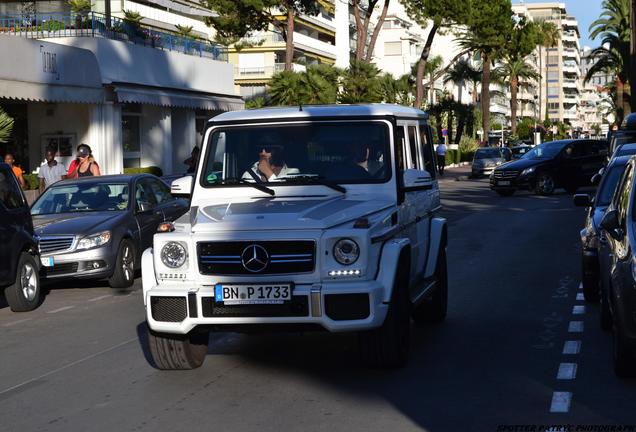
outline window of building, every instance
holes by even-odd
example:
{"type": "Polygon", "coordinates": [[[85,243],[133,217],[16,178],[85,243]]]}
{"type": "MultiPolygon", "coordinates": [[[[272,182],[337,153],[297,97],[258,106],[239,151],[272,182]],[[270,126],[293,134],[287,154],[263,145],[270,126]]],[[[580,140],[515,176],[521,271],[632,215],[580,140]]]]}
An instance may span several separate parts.
{"type": "Polygon", "coordinates": [[[547,60],[547,64],[550,65],[558,65],[559,63],[559,56],[557,55],[548,55],[547,60]]]}
{"type": "Polygon", "coordinates": [[[141,154],[141,113],[142,109],[140,104],[125,104],[122,109],[122,138],[124,162],[124,168],[132,168],[140,166],[141,154]]]}
{"type": "Polygon", "coordinates": [[[547,78],[549,82],[552,81],[558,81],[559,79],[559,72],[557,71],[548,71],[547,74],[547,78]]]}
{"type": "Polygon", "coordinates": [[[382,27],[384,29],[390,29],[392,27],[391,22],[392,21],[384,21],[382,27]]]}
{"type": "Polygon", "coordinates": [[[385,51],[385,55],[402,55],[402,42],[385,42],[384,47],[385,51]]]}
{"type": "Polygon", "coordinates": [[[548,87],[547,92],[548,97],[558,97],[560,93],[560,88],[558,87],[548,87]]]}

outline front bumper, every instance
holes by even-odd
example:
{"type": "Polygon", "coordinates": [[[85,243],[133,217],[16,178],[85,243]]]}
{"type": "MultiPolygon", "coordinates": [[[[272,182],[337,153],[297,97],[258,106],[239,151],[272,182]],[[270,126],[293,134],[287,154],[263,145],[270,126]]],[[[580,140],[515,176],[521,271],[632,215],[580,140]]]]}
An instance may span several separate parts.
{"type": "Polygon", "coordinates": [[[519,176],[515,178],[507,178],[503,179],[495,178],[492,175],[489,182],[490,184],[490,189],[496,191],[500,190],[504,191],[508,190],[533,190],[535,187],[535,181],[534,176],[530,175],[526,176],[519,176]]]}
{"type": "Polygon", "coordinates": [[[479,167],[481,166],[475,167],[473,164],[471,171],[472,176],[474,177],[478,177],[487,176],[493,173],[496,167],[495,166],[487,167],[479,167]]]}
{"type": "Polygon", "coordinates": [[[117,251],[111,250],[111,244],[87,250],[75,251],[58,254],[49,254],[41,255],[41,262],[44,264],[49,257],[53,258],[53,266],[49,267],[42,265],[42,275],[47,279],[78,278],[82,279],[103,278],[110,277],[113,272],[116,259],[117,251]]]}

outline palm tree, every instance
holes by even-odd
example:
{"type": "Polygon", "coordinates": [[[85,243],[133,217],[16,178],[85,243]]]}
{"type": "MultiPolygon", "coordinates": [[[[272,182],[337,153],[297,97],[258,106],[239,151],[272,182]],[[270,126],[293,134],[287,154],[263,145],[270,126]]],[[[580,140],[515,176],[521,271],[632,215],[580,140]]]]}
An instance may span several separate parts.
{"type": "MultiPolygon", "coordinates": [[[[433,56],[435,57],[430,57],[425,66],[424,71],[424,76],[429,78],[428,85],[427,86],[429,90],[430,100],[430,105],[434,105],[434,98],[435,92],[434,85],[436,76],[441,69],[443,64],[443,58],[440,56],[433,56]]],[[[417,73],[417,63],[414,67],[417,73]]]]}
{"type": "Polygon", "coordinates": [[[364,61],[352,60],[349,67],[345,71],[342,78],[342,91],[339,96],[339,102],[343,103],[380,102],[382,99],[382,91],[379,77],[380,73],[379,69],[373,64],[364,61]]]}
{"type": "Polygon", "coordinates": [[[195,36],[193,30],[193,26],[188,26],[184,25],[184,26],[177,24],[175,26],[179,35],[186,38],[194,38],[195,36]]]}
{"type": "MultiPolygon", "coordinates": [[[[544,79],[543,72],[543,48],[553,48],[559,45],[558,44],[560,39],[560,31],[554,23],[546,21],[541,21],[539,24],[539,29],[541,37],[539,47],[539,71],[540,75],[539,80],[539,104],[543,96],[543,85],[542,80],[544,79]]],[[[547,96],[548,90],[548,81],[546,76],[545,79],[545,99],[546,117],[548,114],[548,100],[547,96]]],[[[547,70],[547,64],[546,66],[546,72],[547,70]]],[[[540,116],[540,109],[539,114],[540,116]]]]}
{"type": "Polygon", "coordinates": [[[1,107],[0,109],[0,143],[6,143],[9,139],[11,135],[13,130],[14,122],[13,118],[8,115],[1,107]]]}
{"type": "Polygon", "coordinates": [[[590,25],[590,37],[594,39],[601,37],[601,46],[592,51],[591,55],[596,61],[586,74],[585,82],[589,81],[598,72],[611,74],[615,76],[617,117],[620,122],[623,117],[630,109],[625,96],[626,89],[629,79],[630,53],[630,0],[604,0],[602,4],[603,10],[601,17],[590,25]]]}
{"type": "Polygon", "coordinates": [[[500,60],[500,64],[494,71],[497,75],[503,78],[505,83],[509,84],[511,93],[510,108],[511,106],[511,131],[514,136],[516,133],[518,102],[517,97],[520,80],[534,80],[538,79],[539,75],[531,65],[527,63],[526,59],[518,56],[507,56],[500,60]]]}
{"type": "Polygon", "coordinates": [[[283,106],[321,104],[332,104],[336,102],[338,89],[338,83],[340,72],[338,69],[328,65],[309,65],[305,72],[283,71],[274,75],[269,85],[270,104],[283,106]]]}
{"type": "MultiPolygon", "coordinates": [[[[477,105],[477,86],[481,79],[482,72],[480,69],[473,67],[468,59],[462,59],[455,63],[453,67],[449,70],[444,79],[444,84],[451,82],[455,85],[461,88],[467,82],[471,83],[473,88],[472,98],[473,100],[473,105],[477,105]]],[[[461,104],[461,95],[458,100],[461,104]]]]}

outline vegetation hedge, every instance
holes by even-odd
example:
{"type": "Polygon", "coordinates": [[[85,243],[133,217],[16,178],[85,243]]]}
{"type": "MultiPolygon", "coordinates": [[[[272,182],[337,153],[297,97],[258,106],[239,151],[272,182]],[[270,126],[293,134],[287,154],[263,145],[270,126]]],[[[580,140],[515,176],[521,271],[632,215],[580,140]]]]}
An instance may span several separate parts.
{"type": "Polygon", "coordinates": [[[159,177],[163,176],[163,173],[160,167],[154,166],[148,166],[150,167],[130,168],[124,168],[124,174],[134,174],[147,173],[155,175],[155,176],[159,177]]]}
{"type": "Polygon", "coordinates": [[[37,190],[39,187],[39,179],[37,174],[23,174],[23,177],[25,181],[26,185],[26,190],[37,190]]]}

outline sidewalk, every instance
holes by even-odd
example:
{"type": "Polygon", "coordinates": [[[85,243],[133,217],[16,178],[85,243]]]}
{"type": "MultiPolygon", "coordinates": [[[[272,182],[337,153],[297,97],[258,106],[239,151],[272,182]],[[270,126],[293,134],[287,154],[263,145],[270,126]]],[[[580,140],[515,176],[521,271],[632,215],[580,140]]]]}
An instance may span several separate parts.
{"type": "Polygon", "coordinates": [[[460,176],[464,179],[468,177],[471,173],[471,165],[469,164],[464,166],[458,167],[454,167],[452,168],[446,167],[443,176],[438,176],[438,182],[443,183],[460,180],[460,176]]]}

